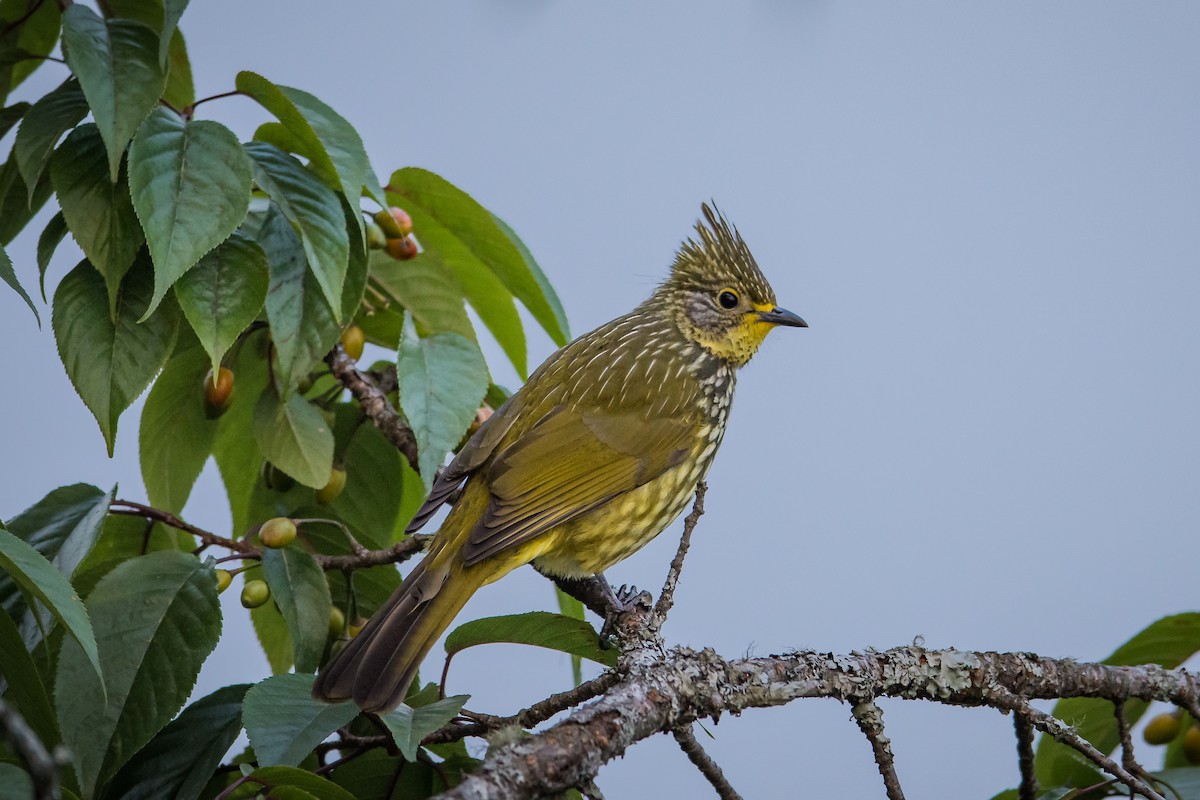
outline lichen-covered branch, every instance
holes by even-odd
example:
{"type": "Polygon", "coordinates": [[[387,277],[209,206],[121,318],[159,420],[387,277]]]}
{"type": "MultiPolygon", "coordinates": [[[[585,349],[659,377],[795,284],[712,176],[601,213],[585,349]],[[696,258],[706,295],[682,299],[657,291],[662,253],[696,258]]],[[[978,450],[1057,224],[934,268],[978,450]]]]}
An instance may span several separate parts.
{"type": "Polygon", "coordinates": [[[882,711],[874,701],[865,701],[856,704],[852,709],[852,713],[860,729],[869,741],[884,784],[888,800],[904,800],[905,797],[895,768],[891,743],[885,732],[882,711]]]}
{"type": "MultiPolygon", "coordinates": [[[[632,744],[660,732],[674,730],[693,721],[814,697],[835,698],[890,697],[971,706],[989,706],[1029,715],[1030,723],[1058,738],[1080,739],[1066,724],[1028,706],[1027,700],[1085,696],[1117,700],[1132,698],[1180,703],[1197,695],[1198,679],[1184,670],[1169,670],[1155,666],[1113,666],[1042,657],[1034,654],[931,650],[913,645],[885,651],[839,655],[809,651],[755,658],[726,660],[711,650],[672,649],[658,656],[650,646],[625,653],[619,666],[623,678],[600,698],[575,710],[566,719],[527,739],[494,750],[479,770],[443,797],[470,800],[533,797],[566,790],[592,779],[602,765],[624,753],[632,744]]],[[[1086,754],[1125,784],[1150,797],[1144,783],[1098,751],[1086,754]]]]}
{"type": "Polygon", "coordinates": [[[419,470],[417,444],[412,430],[408,423],[387,398],[387,393],[390,387],[371,375],[357,369],[354,362],[339,345],[330,352],[326,359],[333,375],[351,394],[359,403],[362,409],[377,427],[408,461],[414,470],[419,470]]]}

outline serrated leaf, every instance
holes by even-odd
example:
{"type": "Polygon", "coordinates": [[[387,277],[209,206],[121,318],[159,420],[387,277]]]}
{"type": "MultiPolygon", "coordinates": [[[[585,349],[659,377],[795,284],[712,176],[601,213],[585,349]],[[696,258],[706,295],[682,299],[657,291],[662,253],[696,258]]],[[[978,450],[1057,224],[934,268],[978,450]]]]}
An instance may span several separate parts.
{"type": "Polygon", "coordinates": [[[457,445],[473,419],[489,383],[486,363],[476,343],[457,334],[443,332],[421,339],[407,317],[397,360],[400,405],[413,430],[417,442],[421,476],[428,491],[435,473],[449,451],[457,445]]]}
{"type": "Polygon", "coordinates": [[[125,19],[104,19],[82,4],[73,4],[63,13],[63,47],[66,60],[79,81],[106,147],[111,181],[116,183],[123,152],[143,121],[157,105],[165,87],[167,77],[159,58],[160,42],[154,30],[139,22],[125,19]]]}
{"type": "Polygon", "coordinates": [[[7,613],[0,612],[0,676],[7,684],[4,693],[4,702],[14,705],[42,742],[49,747],[56,743],[59,738],[54,712],[40,674],[15,622],[7,613]]]}
{"type": "MultiPolygon", "coordinates": [[[[1141,631],[1122,645],[1101,663],[1112,665],[1158,664],[1169,669],[1177,668],[1200,650],[1200,613],[1186,613],[1161,618],[1141,631]]],[[[1115,750],[1119,740],[1111,703],[1107,700],[1088,698],[1068,698],[1057,701],[1052,712],[1054,716],[1067,722],[1082,736],[1106,754],[1115,750]]],[[[1043,735],[1036,750],[1035,769],[1038,781],[1042,786],[1083,785],[1074,782],[1096,768],[1076,760],[1075,751],[1043,735]]],[[[1149,705],[1143,700],[1130,700],[1125,703],[1125,713],[1130,725],[1134,725],[1149,705]]]]}
{"type": "Polygon", "coordinates": [[[464,307],[464,291],[456,276],[436,255],[426,252],[407,262],[400,262],[379,251],[373,251],[371,257],[371,277],[385,296],[410,312],[420,335],[443,332],[456,333],[474,341],[475,333],[464,307]]]}
{"type": "Polygon", "coordinates": [[[118,772],[106,788],[107,796],[124,800],[159,800],[164,797],[173,800],[196,800],[242,729],[242,702],[250,684],[236,684],[222,688],[188,706],[180,715],[163,729],[118,772]]]}
{"type": "Polygon", "coordinates": [[[289,546],[280,549],[265,548],[262,561],[264,576],[287,624],[293,645],[293,660],[297,672],[315,672],[320,663],[328,633],[331,604],[329,588],[322,570],[311,554],[298,547],[289,546]]]}
{"type": "Polygon", "coordinates": [[[273,205],[258,235],[258,240],[266,254],[269,266],[270,282],[265,305],[274,345],[274,359],[276,383],[282,395],[289,395],[299,380],[311,370],[336,343],[340,332],[339,326],[315,276],[309,268],[301,240],[283,213],[273,205]]]}
{"type": "Polygon", "coordinates": [[[315,488],[323,487],[328,481],[332,470],[333,448],[333,436],[325,419],[319,410],[299,394],[293,394],[284,402],[273,389],[269,387],[260,397],[255,409],[254,418],[255,437],[261,451],[267,459],[302,484],[315,488]]]}
{"type": "MultiPolygon", "coordinates": [[[[87,484],[74,484],[53,490],[37,503],[6,523],[7,529],[52,562],[59,572],[70,579],[93,548],[101,533],[115,489],[106,492],[87,484]]],[[[0,607],[14,618],[20,618],[24,613],[25,607],[15,581],[0,574],[0,607]]]]}
{"type": "Polygon", "coordinates": [[[348,476],[344,489],[325,509],[349,526],[358,540],[372,548],[383,548],[393,543],[389,533],[395,526],[402,501],[402,465],[404,458],[373,424],[361,424],[361,412],[357,404],[340,404],[336,409],[338,427],[347,426],[352,430],[348,443],[343,440],[339,442],[348,476]]]}
{"type": "Polygon", "coordinates": [[[165,308],[145,322],[138,323],[146,308],[152,291],[149,264],[144,262],[130,271],[120,286],[113,316],[109,315],[102,277],[85,261],[65,276],[55,293],[52,321],[60,355],[72,384],[96,419],[105,438],[108,454],[112,455],[119,416],[147,386],[157,373],[171,351],[178,327],[178,315],[165,308]]]}
{"type": "Polygon", "coordinates": [[[32,300],[18,280],[11,260],[4,248],[0,245],[0,279],[4,280],[26,303],[34,314],[38,325],[40,328],[40,315],[32,300]]]}
{"type": "Polygon", "coordinates": [[[175,285],[175,293],[181,309],[208,355],[214,372],[220,366],[222,358],[238,337],[258,316],[263,308],[269,284],[267,256],[259,244],[246,236],[236,233],[202,258],[198,264],[183,275],[175,285]]]}
{"type": "Polygon", "coordinates": [[[51,158],[49,174],[68,227],[90,263],[104,276],[111,310],[123,278],[133,264],[144,239],[130,196],[124,169],[110,182],[104,146],[96,126],[89,123],[78,127],[69,134],[51,158]]]}
{"type": "Polygon", "coordinates": [[[161,106],[149,114],[129,148],[129,187],[134,207],[141,222],[155,268],[155,290],[147,315],[153,311],[171,286],[213,248],[228,238],[245,219],[249,206],[251,175],[249,160],[236,137],[227,127],[211,120],[187,121],[161,106]]]}
{"type": "Polygon", "coordinates": [[[31,192],[27,188],[20,174],[16,159],[15,153],[10,153],[7,161],[0,171],[0,245],[7,245],[20,233],[49,197],[52,192],[50,182],[45,173],[31,192]]]}
{"type": "MultiPolygon", "coordinates": [[[[258,74],[246,71],[238,74],[236,81],[237,89],[250,96],[271,113],[288,129],[290,140],[296,142],[297,152],[314,162],[319,172],[336,175],[344,194],[349,201],[356,202],[365,189],[379,204],[384,205],[384,193],[367,157],[361,138],[353,126],[326,104],[308,92],[275,84],[258,74]]],[[[359,217],[356,222],[361,233],[362,223],[359,217]]]]}
{"type": "Polygon", "coordinates": [[[521,255],[554,316],[561,339],[556,338],[552,332],[550,337],[561,346],[571,339],[566,313],[551,283],[525,243],[503,219],[493,214],[492,218],[500,230],[513,244],[521,255]]]}
{"type": "MultiPolygon", "coordinates": [[[[211,452],[216,438],[219,422],[207,417],[204,406],[204,383],[209,363],[202,349],[189,334],[176,350],[153,385],[143,408],[139,429],[139,445],[141,472],[151,506],[174,513],[182,512],[192,488],[211,452]]],[[[235,375],[234,402],[239,394],[235,375]]]]}
{"type": "Polygon", "coordinates": [[[293,666],[294,652],[290,633],[286,621],[274,603],[267,603],[251,610],[250,615],[255,634],[266,657],[272,674],[288,673],[293,666]]]}
{"type": "Polygon", "coordinates": [[[110,514],[104,521],[101,533],[92,549],[78,567],[72,580],[80,596],[87,597],[101,578],[118,565],[131,559],[162,550],[176,550],[190,553],[196,548],[196,540],[192,535],[160,523],[152,523],[143,517],[120,514],[110,514]]]}
{"type": "Polygon", "coordinates": [[[247,693],[244,703],[243,720],[251,744],[262,766],[296,766],[326,737],[358,716],[358,708],[351,702],[329,704],[312,698],[313,676],[293,673],[273,676],[252,687],[247,693]]]}
{"type": "Polygon", "coordinates": [[[67,232],[66,222],[60,210],[49,221],[39,237],[36,257],[39,270],[39,288],[43,301],[47,300],[45,289],[45,276],[54,253],[67,232]]]}
{"type": "Polygon", "coordinates": [[[195,102],[194,84],[191,65],[185,38],[180,30],[175,29],[168,39],[162,39],[166,46],[167,58],[168,78],[162,99],[176,108],[184,108],[195,102]]]}
{"type": "Polygon", "coordinates": [[[185,0],[167,0],[165,4],[160,0],[108,0],[103,6],[106,16],[130,19],[142,23],[159,33],[159,59],[167,70],[167,83],[163,93],[163,99],[176,109],[181,109],[195,101],[191,68],[184,39],[177,27],[178,20],[187,4],[185,0]]]}
{"type": "Polygon", "coordinates": [[[340,201],[334,193],[301,165],[294,157],[267,143],[249,141],[244,146],[252,161],[254,180],[275,202],[283,214],[298,230],[309,266],[336,317],[340,323],[342,288],[346,278],[349,256],[349,243],[340,201]]]}
{"type": "Polygon", "coordinates": [[[402,755],[409,761],[415,761],[418,748],[424,738],[455,718],[470,696],[466,695],[455,695],[415,709],[403,704],[381,717],[402,755]]]}
{"type": "Polygon", "coordinates": [[[22,120],[22,119],[31,107],[30,103],[24,102],[19,102],[7,107],[0,108],[0,138],[3,138],[12,127],[22,120]]]}
{"type": "Polygon", "coordinates": [[[83,604],[66,578],[54,565],[29,544],[0,526],[0,569],[5,571],[28,597],[34,597],[58,620],[79,645],[99,680],[101,669],[95,636],[83,604]]]}
{"type": "Polygon", "coordinates": [[[72,77],[38,100],[27,113],[18,131],[13,148],[18,167],[31,195],[62,136],[77,125],[88,113],[87,102],[77,81],[72,77]]]}
{"type": "Polygon", "coordinates": [[[220,637],[221,615],[212,568],[201,564],[194,556],[176,551],[161,551],[124,562],[102,578],[88,598],[87,607],[94,626],[105,678],[103,688],[83,665],[83,652],[65,641],[58,662],[55,695],[63,741],[72,750],[72,760],[83,794],[89,797],[176,714],[186,701],[201,667],[220,637]]]}
{"type": "Polygon", "coordinates": [[[535,611],[520,614],[483,618],[464,623],[449,634],[444,644],[448,656],[452,656],[467,648],[483,644],[504,642],[537,646],[581,657],[608,666],[614,666],[619,653],[615,648],[602,649],[596,632],[587,621],[549,612],[535,611]]]}

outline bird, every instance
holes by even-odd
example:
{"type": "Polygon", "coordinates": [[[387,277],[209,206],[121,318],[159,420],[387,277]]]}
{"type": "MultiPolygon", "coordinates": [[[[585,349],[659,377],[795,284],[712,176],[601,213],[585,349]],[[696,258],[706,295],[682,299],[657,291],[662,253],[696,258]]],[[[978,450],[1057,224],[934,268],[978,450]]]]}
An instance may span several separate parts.
{"type": "Polygon", "coordinates": [[[531,562],[543,574],[568,578],[598,576],[648,543],[680,515],[705,475],[724,436],[739,368],[748,363],[772,328],[809,326],[800,316],[777,306],[774,292],[740,234],[715,207],[705,203],[692,236],[681,244],[667,278],[636,309],[575,339],[550,356],[473,435],[434,480],[429,495],[406,530],[418,532],[444,504],[453,503],[423,559],[353,639],[320,672],[313,685],[313,696],[328,703],[352,700],[366,712],[385,713],[402,702],[425,655],[476,590],[531,562]]]}

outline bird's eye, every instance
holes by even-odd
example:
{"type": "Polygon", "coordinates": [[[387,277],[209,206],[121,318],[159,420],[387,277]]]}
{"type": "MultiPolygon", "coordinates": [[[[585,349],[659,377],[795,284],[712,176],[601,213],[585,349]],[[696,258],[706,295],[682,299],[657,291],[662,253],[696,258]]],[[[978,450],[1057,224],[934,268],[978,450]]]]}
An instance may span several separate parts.
{"type": "Polygon", "coordinates": [[[736,293],[730,289],[726,289],[721,291],[717,299],[722,308],[727,309],[732,309],[738,305],[738,297],[736,293]]]}

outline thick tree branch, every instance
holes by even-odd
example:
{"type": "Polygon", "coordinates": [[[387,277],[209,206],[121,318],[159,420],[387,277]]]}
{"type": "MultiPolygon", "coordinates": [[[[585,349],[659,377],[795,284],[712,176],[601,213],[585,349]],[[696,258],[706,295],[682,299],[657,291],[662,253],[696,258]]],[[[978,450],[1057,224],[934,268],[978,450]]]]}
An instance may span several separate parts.
{"type": "Polygon", "coordinates": [[[660,656],[649,647],[626,653],[621,662],[622,680],[598,699],[578,709],[549,729],[509,746],[494,749],[480,769],[443,797],[475,800],[531,797],[562,791],[590,780],[604,763],[620,755],[634,743],[662,731],[674,730],[695,720],[808,698],[894,697],[970,706],[989,706],[1026,715],[1033,726],[1071,744],[1131,788],[1149,797],[1157,797],[1144,783],[1085,742],[1065,724],[1029,706],[1027,700],[1083,696],[1118,700],[1132,698],[1180,703],[1195,696],[1200,682],[1185,670],[1169,670],[1155,666],[1112,666],[1041,657],[1033,654],[932,650],[911,646],[885,651],[838,655],[808,651],[758,658],[725,660],[710,650],[674,649],[660,656]]]}
{"type": "Polygon", "coordinates": [[[387,389],[377,377],[357,369],[353,361],[339,345],[325,358],[334,376],[356,399],[363,410],[384,435],[405,457],[414,470],[419,470],[417,444],[411,428],[403,417],[388,400],[387,389]]]}

